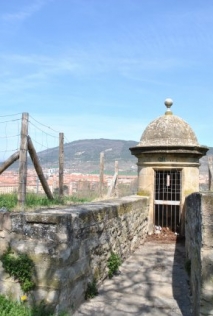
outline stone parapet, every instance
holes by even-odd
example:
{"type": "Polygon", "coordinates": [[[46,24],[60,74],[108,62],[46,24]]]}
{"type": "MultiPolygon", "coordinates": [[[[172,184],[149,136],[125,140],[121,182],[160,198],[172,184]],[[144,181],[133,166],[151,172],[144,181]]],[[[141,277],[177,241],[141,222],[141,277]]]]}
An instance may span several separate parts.
{"type": "Polygon", "coordinates": [[[191,273],[190,278],[192,295],[193,311],[193,316],[209,315],[213,315],[213,194],[209,192],[205,193],[196,193],[192,194],[186,198],[186,225],[185,229],[186,239],[186,244],[187,266],[191,266],[191,273]]]}
{"type": "MultiPolygon", "coordinates": [[[[99,283],[108,276],[107,261],[112,251],[118,254],[124,260],[146,239],[148,217],[149,197],[130,196],[123,198],[66,207],[62,209],[48,209],[25,213],[18,213],[0,212],[0,255],[2,255],[9,246],[17,254],[25,253],[33,260],[35,267],[34,279],[37,287],[30,295],[37,302],[44,301],[58,311],[76,309],[83,300],[88,283],[95,278],[99,283]]],[[[19,284],[5,273],[0,262],[0,292],[18,299],[22,294],[19,284]]]]}

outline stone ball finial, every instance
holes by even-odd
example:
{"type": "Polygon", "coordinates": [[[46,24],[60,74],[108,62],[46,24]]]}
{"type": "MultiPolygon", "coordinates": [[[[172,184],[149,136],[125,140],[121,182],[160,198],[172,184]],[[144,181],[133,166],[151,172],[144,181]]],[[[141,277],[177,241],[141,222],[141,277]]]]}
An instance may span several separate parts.
{"type": "Polygon", "coordinates": [[[169,115],[173,114],[171,110],[170,109],[171,105],[172,107],[173,101],[171,98],[167,98],[164,103],[166,105],[167,109],[168,110],[164,113],[167,115],[169,115]]]}

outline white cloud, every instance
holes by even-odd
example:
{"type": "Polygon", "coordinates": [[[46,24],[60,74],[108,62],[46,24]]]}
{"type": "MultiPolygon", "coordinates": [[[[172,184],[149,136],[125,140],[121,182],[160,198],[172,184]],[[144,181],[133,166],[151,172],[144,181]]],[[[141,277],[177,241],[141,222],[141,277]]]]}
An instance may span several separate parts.
{"type": "Polygon", "coordinates": [[[79,74],[81,71],[81,66],[71,58],[67,57],[50,57],[35,55],[1,55],[0,57],[2,62],[0,66],[0,76],[1,80],[0,85],[0,89],[3,93],[9,91],[22,91],[30,88],[37,87],[49,82],[53,76],[67,74],[65,73],[79,74]]]}
{"type": "MultiPolygon", "coordinates": [[[[0,76],[9,88],[9,90],[17,87],[22,89],[27,88],[33,84],[38,84],[39,80],[43,81],[53,76],[69,73],[75,76],[87,78],[90,75],[105,74],[103,73],[115,72],[125,77],[130,77],[135,76],[137,79],[137,74],[143,71],[152,71],[156,72],[169,70],[182,67],[186,67],[185,63],[177,59],[173,58],[168,59],[158,58],[149,59],[145,58],[119,58],[118,56],[112,59],[105,55],[98,54],[97,52],[89,52],[86,54],[81,55],[81,52],[77,53],[60,56],[55,56],[49,57],[41,55],[17,55],[13,54],[0,56],[2,62],[0,66],[1,71],[0,76]]],[[[187,67],[190,67],[189,62],[187,67]]],[[[6,88],[4,84],[4,89],[6,88]]]]}
{"type": "Polygon", "coordinates": [[[31,2],[32,3],[28,6],[24,7],[20,9],[16,12],[12,13],[6,13],[1,16],[2,19],[9,22],[20,21],[22,21],[28,18],[41,9],[47,2],[52,1],[50,0],[38,0],[33,3],[31,2]]]}
{"type": "MultiPolygon", "coordinates": [[[[40,122],[44,122],[44,125],[49,125],[53,129],[57,131],[63,132],[65,135],[66,142],[82,139],[90,139],[105,138],[114,139],[139,140],[144,129],[149,122],[142,119],[136,117],[132,119],[125,117],[112,116],[100,115],[90,115],[88,112],[81,115],[76,115],[71,113],[63,115],[54,116],[50,113],[46,116],[39,117],[35,118],[40,122]]],[[[57,137],[57,133],[53,132],[52,133],[50,129],[49,132],[57,137]]],[[[45,127],[42,127],[43,130],[48,131],[45,127]]]]}
{"type": "Polygon", "coordinates": [[[13,65],[20,66],[18,65],[24,66],[22,65],[30,66],[30,65],[34,67],[42,68],[46,71],[47,70],[55,72],[56,71],[64,71],[76,69],[74,68],[78,66],[75,62],[72,62],[72,58],[67,56],[52,57],[40,55],[14,55],[16,54],[4,55],[2,54],[0,57],[5,63],[10,64],[12,63],[13,65]]]}

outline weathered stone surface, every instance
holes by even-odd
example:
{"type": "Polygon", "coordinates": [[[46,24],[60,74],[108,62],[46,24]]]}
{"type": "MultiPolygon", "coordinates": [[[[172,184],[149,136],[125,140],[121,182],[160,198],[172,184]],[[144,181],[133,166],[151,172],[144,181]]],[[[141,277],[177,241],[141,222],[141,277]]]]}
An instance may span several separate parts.
{"type": "Polygon", "coordinates": [[[53,224],[58,224],[60,220],[60,217],[54,214],[55,215],[49,214],[44,214],[46,215],[39,213],[35,213],[31,214],[26,214],[25,218],[27,223],[38,223],[43,224],[47,223],[48,225],[53,224]]]}
{"type": "Polygon", "coordinates": [[[3,224],[4,212],[0,212],[0,231],[4,230],[3,229],[3,224]]]}
{"type": "Polygon", "coordinates": [[[11,219],[9,213],[5,213],[4,215],[3,222],[3,229],[8,231],[9,232],[11,231],[12,227],[11,219]]]}
{"type": "Polygon", "coordinates": [[[20,284],[14,280],[14,278],[9,276],[4,270],[2,266],[2,262],[0,260],[0,293],[3,293],[15,299],[16,300],[20,300],[22,293],[20,286],[20,284]]]}
{"type": "Polygon", "coordinates": [[[62,311],[67,310],[67,302],[69,302],[69,310],[71,315],[72,315],[72,311],[76,309],[84,300],[84,297],[87,286],[87,282],[85,279],[81,279],[76,283],[77,284],[72,286],[72,291],[70,291],[70,288],[65,286],[63,288],[61,291],[58,303],[57,308],[58,311],[62,311]]]}
{"type": "Polygon", "coordinates": [[[213,195],[210,193],[195,193],[187,197],[186,202],[186,250],[188,262],[191,266],[191,275],[190,279],[192,295],[193,311],[193,315],[197,316],[206,315],[213,315],[213,250],[212,246],[213,230],[213,220],[212,216],[213,212],[213,195]]]}
{"type": "Polygon", "coordinates": [[[154,121],[149,124],[143,133],[140,140],[139,146],[158,146],[167,145],[167,146],[171,145],[194,146],[199,146],[196,136],[191,127],[181,118],[177,116],[173,115],[164,115],[154,120],[154,121]]]}
{"type": "Polygon", "coordinates": [[[4,212],[0,212],[0,231],[4,230],[11,231],[12,226],[11,225],[11,221],[10,214],[8,212],[2,211],[4,212]]]}
{"type": "Polygon", "coordinates": [[[0,231],[0,238],[5,238],[5,231],[0,231]]]}
{"type": "MultiPolygon", "coordinates": [[[[107,261],[112,250],[120,255],[123,259],[129,256],[134,249],[145,239],[147,232],[147,221],[149,201],[147,197],[132,196],[124,198],[80,205],[58,210],[43,210],[32,213],[7,213],[7,219],[8,223],[5,226],[1,224],[1,234],[0,238],[4,241],[4,247],[0,246],[0,251],[5,250],[9,244],[14,252],[19,253],[27,253],[29,257],[33,260],[35,267],[34,279],[37,286],[35,290],[32,294],[38,302],[43,300],[48,304],[56,308],[56,310],[63,310],[69,308],[74,309],[84,300],[84,296],[88,281],[95,277],[98,281],[103,280],[107,275],[107,261]]],[[[4,276],[3,281],[4,286],[1,288],[0,292],[4,293],[14,282],[13,278],[8,281],[4,276]]],[[[20,287],[17,295],[21,295],[20,287]]],[[[4,224],[4,216],[1,217],[4,224]]]]}
{"type": "Polygon", "coordinates": [[[45,300],[47,302],[48,306],[49,304],[54,306],[55,304],[55,302],[57,302],[59,298],[59,291],[55,290],[48,290],[48,291],[43,289],[39,289],[35,291],[34,290],[33,296],[37,303],[41,302],[45,300]]]}
{"type": "Polygon", "coordinates": [[[6,241],[8,240],[2,239],[0,239],[0,256],[6,251],[9,245],[10,244],[6,241]]]}

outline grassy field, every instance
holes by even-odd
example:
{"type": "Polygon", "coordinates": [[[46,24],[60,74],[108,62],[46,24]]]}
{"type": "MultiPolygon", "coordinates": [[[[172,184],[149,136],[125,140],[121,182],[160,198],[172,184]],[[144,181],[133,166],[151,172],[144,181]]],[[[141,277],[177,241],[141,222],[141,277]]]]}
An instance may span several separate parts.
{"type": "MultiPolygon", "coordinates": [[[[62,199],[57,196],[55,196],[53,200],[49,200],[46,196],[32,193],[28,193],[26,197],[26,199],[25,208],[31,210],[29,209],[34,209],[40,207],[50,207],[63,205],[67,205],[75,203],[81,203],[88,202],[92,201],[92,198],[86,197],[70,196],[66,196],[62,198],[62,199]]],[[[0,208],[5,208],[9,211],[17,211],[19,210],[18,205],[17,193],[11,193],[9,194],[0,194],[0,208]]]]}

